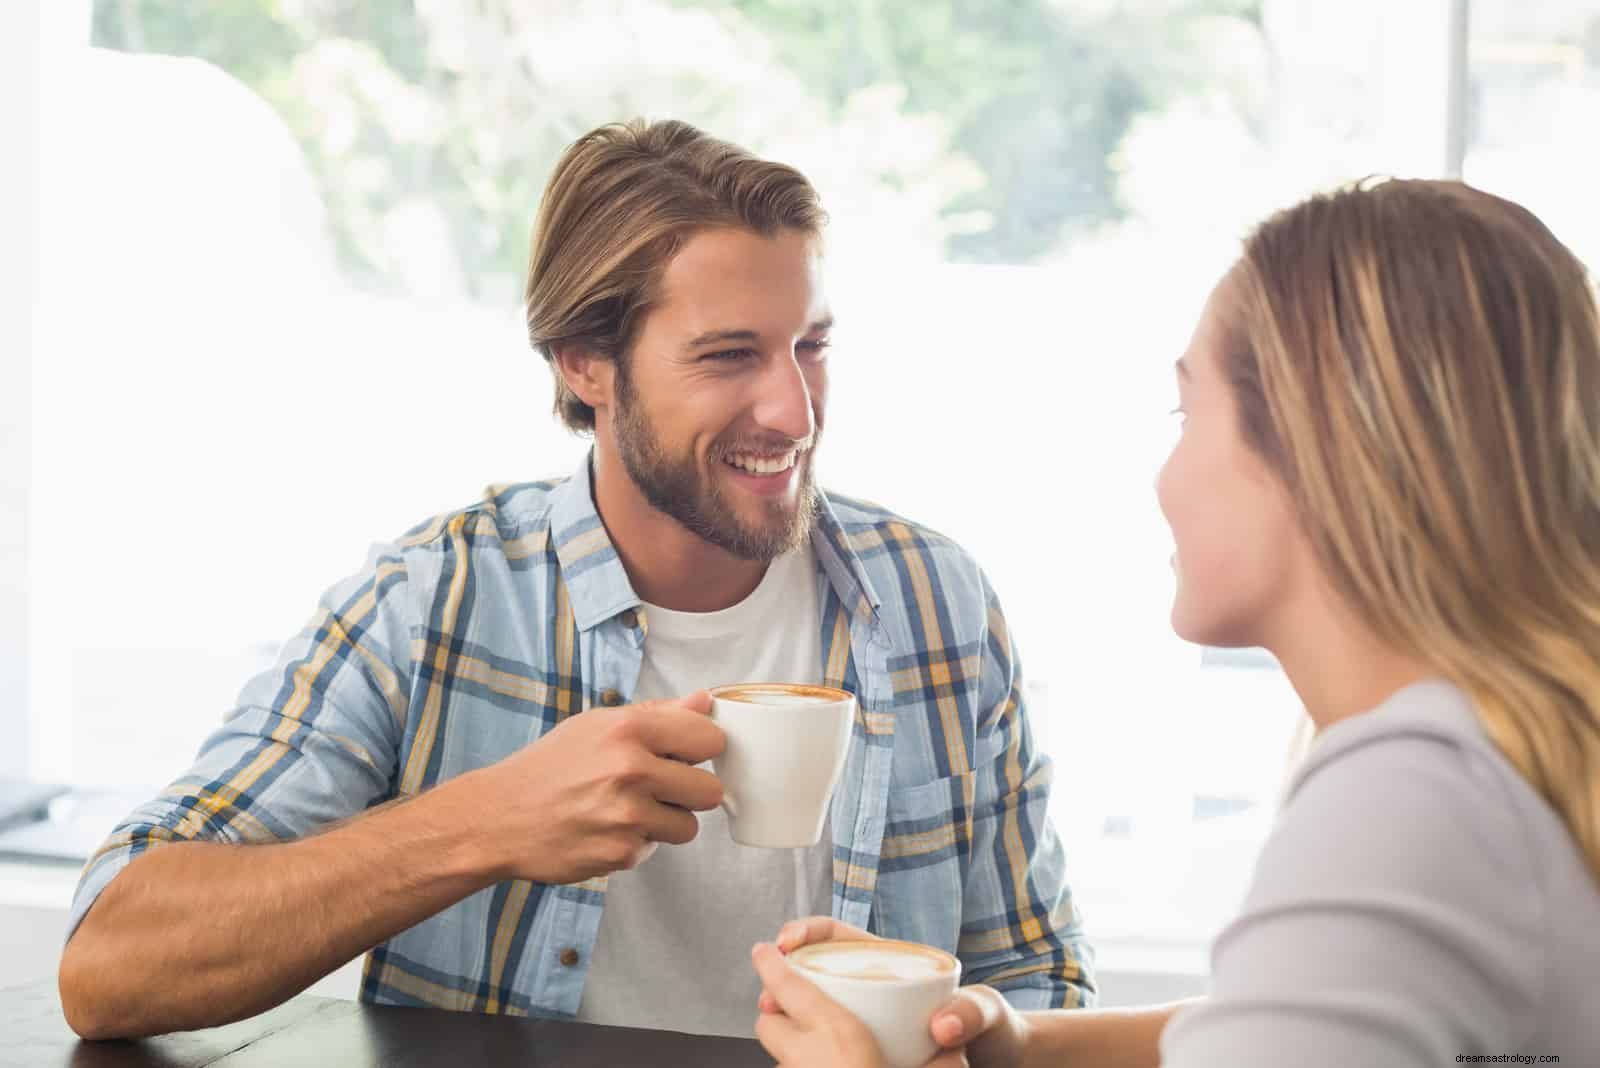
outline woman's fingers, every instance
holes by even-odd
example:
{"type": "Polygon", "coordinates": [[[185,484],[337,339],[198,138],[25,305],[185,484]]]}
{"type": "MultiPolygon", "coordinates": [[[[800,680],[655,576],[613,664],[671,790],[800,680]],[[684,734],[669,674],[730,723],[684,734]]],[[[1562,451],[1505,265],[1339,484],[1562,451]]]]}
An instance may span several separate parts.
{"type": "Polygon", "coordinates": [[[786,954],[805,945],[835,940],[874,939],[872,935],[860,929],[825,916],[820,916],[790,921],[779,932],[776,942],[778,949],[786,954]]]}
{"type": "Polygon", "coordinates": [[[792,969],[776,947],[768,943],[758,943],[752,950],[752,959],[766,993],[771,995],[779,1013],[788,1016],[804,1029],[845,1012],[821,992],[814,984],[792,969]]]}
{"type": "Polygon", "coordinates": [[[935,1012],[930,1022],[932,1037],[942,1046],[948,1049],[961,1046],[973,1040],[993,1026],[1005,1011],[999,993],[988,986],[963,987],[949,1002],[935,1012]]]}
{"type": "Polygon", "coordinates": [[[949,1050],[941,1054],[928,1064],[925,1068],[970,1068],[969,1061],[963,1052],[958,1050],[949,1050]]]}
{"type": "Polygon", "coordinates": [[[801,1064],[804,1030],[790,1018],[779,1013],[760,1016],[756,1022],[755,1036],[766,1051],[780,1065],[801,1064]]]}

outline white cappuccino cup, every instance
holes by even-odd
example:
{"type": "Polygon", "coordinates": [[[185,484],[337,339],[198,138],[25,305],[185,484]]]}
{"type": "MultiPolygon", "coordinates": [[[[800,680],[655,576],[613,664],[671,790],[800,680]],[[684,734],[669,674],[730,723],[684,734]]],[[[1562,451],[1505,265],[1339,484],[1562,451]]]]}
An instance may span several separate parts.
{"type": "Polygon", "coordinates": [[[833,1000],[857,1017],[874,1038],[889,1068],[923,1068],[940,1050],[929,1029],[932,1016],[958,989],[961,972],[960,960],[947,952],[917,943],[888,940],[842,940],[805,945],[788,956],[789,964],[833,1000]]]}
{"type": "Polygon", "coordinates": [[[725,733],[725,751],[711,762],[722,787],[731,837],[742,845],[778,848],[807,847],[819,842],[832,793],[842,771],[855,715],[855,697],[847,691],[822,686],[776,683],[726,685],[712,690],[712,718],[725,733]]]}

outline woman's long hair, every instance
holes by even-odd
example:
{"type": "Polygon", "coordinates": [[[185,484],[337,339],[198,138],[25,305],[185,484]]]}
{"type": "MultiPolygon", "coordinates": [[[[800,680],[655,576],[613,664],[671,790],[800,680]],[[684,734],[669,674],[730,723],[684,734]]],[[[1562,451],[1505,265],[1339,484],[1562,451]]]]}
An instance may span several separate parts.
{"type": "Polygon", "coordinates": [[[1245,437],[1281,474],[1323,566],[1339,591],[1382,641],[1422,661],[1469,692],[1490,738],[1567,825],[1600,883],[1600,315],[1585,267],[1534,215],[1518,205],[1457,182],[1397,180],[1362,184],[1308,200],[1268,220],[1250,237],[1231,277],[1225,371],[1235,391],[1245,437]]]}

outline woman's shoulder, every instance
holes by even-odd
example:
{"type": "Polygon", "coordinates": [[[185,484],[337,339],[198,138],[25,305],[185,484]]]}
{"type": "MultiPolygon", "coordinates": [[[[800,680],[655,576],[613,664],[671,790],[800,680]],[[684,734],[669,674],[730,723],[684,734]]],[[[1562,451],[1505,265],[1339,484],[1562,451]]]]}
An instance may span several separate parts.
{"type": "Polygon", "coordinates": [[[1448,684],[1430,682],[1402,691],[1379,708],[1325,730],[1296,773],[1237,919],[1218,936],[1213,951],[1212,1000],[1172,1028],[1167,1045],[1174,1064],[1225,1063],[1202,1054],[1226,1050],[1234,1062],[1258,1063],[1266,1053],[1313,1048],[1358,1050],[1349,1063],[1434,1065],[1466,1051],[1507,1049],[1564,1025],[1549,1022],[1548,991],[1565,969],[1554,923],[1583,922],[1587,917],[1562,916],[1573,900],[1551,892],[1571,883],[1574,848],[1552,813],[1487,738],[1466,695],[1448,684]]]}
{"type": "Polygon", "coordinates": [[[1354,759],[1361,762],[1396,758],[1396,748],[1407,749],[1443,764],[1472,763],[1474,758],[1494,754],[1493,746],[1479,721],[1469,694],[1453,684],[1442,679],[1429,679],[1404,687],[1368,712],[1348,718],[1324,730],[1316,739],[1290,785],[1291,799],[1303,785],[1327,767],[1354,759]],[[1432,743],[1407,746],[1405,742],[1432,743]]]}
{"type": "Polygon", "coordinates": [[[1523,899],[1541,868],[1534,854],[1546,837],[1534,825],[1553,821],[1555,815],[1488,738],[1466,693],[1446,681],[1430,680],[1404,688],[1375,709],[1336,724],[1321,733],[1292,779],[1270,848],[1293,856],[1286,870],[1320,870],[1323,886],[1350,882],[1427,894],[1446,900],[1465,894],[1493,898],[1496,887],[1516,886],[1523,899]]]}

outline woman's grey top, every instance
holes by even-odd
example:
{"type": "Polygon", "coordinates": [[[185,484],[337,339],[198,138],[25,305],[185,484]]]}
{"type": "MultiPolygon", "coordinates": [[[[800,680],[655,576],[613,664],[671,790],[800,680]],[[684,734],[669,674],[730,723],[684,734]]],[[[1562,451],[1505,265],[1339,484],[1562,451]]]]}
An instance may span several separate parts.
{"type": "Polygon", "coordinates": [[[1277,825],[1265,845],[1240,916],[1219,935],[1212,952],[1212,996],[1175,1016],[1162,1039],[1163,1068],[1352,1068],[1446,1068],[1462,1062],[1600,1066],[1600,889],[1564,824],[1487,738],[1464,691],[1439,680],[1408,686],[1376,709],[1326,728],[1295,775],[1277,825]]]}

